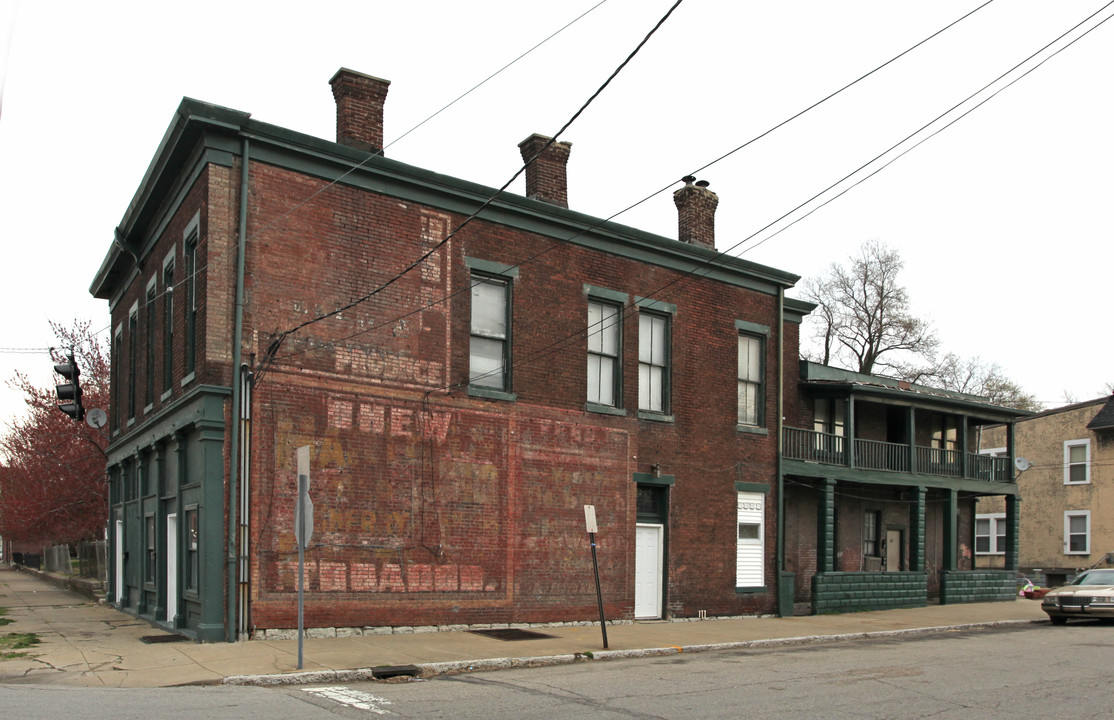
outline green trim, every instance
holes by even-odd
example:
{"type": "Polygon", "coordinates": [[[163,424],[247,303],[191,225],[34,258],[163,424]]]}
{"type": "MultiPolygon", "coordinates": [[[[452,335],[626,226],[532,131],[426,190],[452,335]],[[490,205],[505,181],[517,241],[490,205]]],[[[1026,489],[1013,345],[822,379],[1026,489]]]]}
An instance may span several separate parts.
{"type": "Polygon", "coordinates": [[[768,428],[748,425],[737,424],[736,429],[739,433],[751,434],[763,436],[768,436],[769,432],[768,428]]]}
{"type": "Polygon", "coordinates": [[[953,478],[933,475],[851,469],[841,465],[823,465],[812,462],[782,458],[782,475],[810,478],[830,477],[840,481],[855,482],[865,484],[915,488],[952,489],[971,493],[978,496],[1018,496],[1019,492],[1017,483],[998,483],[981,480],[953,478]]]}
{"type": "Polygon", "coordinates": [[[636,296],[635,304],[641,309],[673,315],[677,314],[677,306],[674,304],[655,299],[636,296]]]}
{"type": "Polygon", "coordinates": [[[516,393],[478,386],[470,386],[468,388],[468,395],[474,397],[515,402],[518,399],[516,393]]]}
{"type": "Polygon", "coordinates": [[[627,411],[623,408],[614,407],[590,402],[586,402],[585,407],[585,411],[615,416],[627,416],[627,411]]]}
{"type": "Polygon", "coordinates": [[[583,293],[589,297],[612,302],[625,304],[629,302],[629,294],[613,290],[592,285],[585,283],[583,286],[583,293]]]}
{"type": "Polygon", "coordinates": [[[783,321],[801,325],[805,316],[811,313],[817,306],[816,304],[792,298],[785,297],[783,305],[784,315],[783,321]]]}
{"type": "Polygon", "coordinates": [[[736,319],[735,322],[735,328],[740,331],[748,333],[764,335],[768,336],[770,333],[770,327],[765,325],[736,319]]]}
{"type": "Polygon", "coordinates": [[[168,437],[184,429],[193,427],[219,435],[223,438],[224,427],[224,404],[231,395],[231,388],[207,385],[200,385],[190,389],[189,393],[164,406],[155,414],[116,440],[106,449],[107,461],[109,465],[115,464],[153,445],[157,440],[168,437]]]}
{"type": "Polygon", "coordinates": [[[674,423],[676,418],[671,414],[665,414],[649,411],[639,410],[636,415],[638,419],[666,423],[674,423]]]}
{"type": "Polygon", "coordinates": [[[769,485],[763,483],[759,483],[736,481],[734,484],[736,492],[751,492],[768,494],[770,491],[769,485]]]}
{"type": "Polygon", "coordinates": [[[656,475],[649,473],[636,472],[632,474],[632,478],[635,483],[662,486],[673,486],[675,483],[675,476],[671,475],[656,475]]]}
{"type": "Polygon", "coordinates": [[[519,267],[507,265],[499,262],[465,256],[465,266],[471,270],[493,275],[512,278],[519,276],[519,267]]]}
{"type": "Polygon", "coordinates": [[[768,588],[765,586],[736,586],[735,591],[736,594],[763,593],[767,592],[768,588]]]}
{"type": "MultiPolygon", "coordinates": [[[[697,271],[710,279],[772,295],[795,284],[801,277],[753,262],[560,207],[436,173],[329,141],[251,119],[249,114],[186,98],[182,101],[120,225],[127,248],[133,252],[142,244],[137,238],[152,238],[151,227],[158,218],[173,215],[177,208],[162,201],[174,195],[179,179],[205,163],[201,158],[210,148],[226,152],[215,161],[225,164],[239,154],[239,139],[251,140],[253,158],[259,162],[462,215],[469,215],[494,196],[478,218],[622,257],[687,273],[697,271]]],[[[89,289],[97,298],[108,299],[119,289],[121,280],[133,267],[130,252],[111,246],[89,289]]]]}

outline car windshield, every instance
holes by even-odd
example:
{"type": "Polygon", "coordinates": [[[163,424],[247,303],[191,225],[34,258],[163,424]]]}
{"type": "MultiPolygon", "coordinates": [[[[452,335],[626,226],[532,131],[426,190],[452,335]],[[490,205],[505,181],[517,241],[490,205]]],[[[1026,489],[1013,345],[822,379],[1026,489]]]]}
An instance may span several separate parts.
{"type": "Polygon", "coordinates": [[[1080,574],[1069,584],[1073,585],[1114,585],[1114,569],[1104,569],[1102,570],[1091,570],[1080,574]]]}

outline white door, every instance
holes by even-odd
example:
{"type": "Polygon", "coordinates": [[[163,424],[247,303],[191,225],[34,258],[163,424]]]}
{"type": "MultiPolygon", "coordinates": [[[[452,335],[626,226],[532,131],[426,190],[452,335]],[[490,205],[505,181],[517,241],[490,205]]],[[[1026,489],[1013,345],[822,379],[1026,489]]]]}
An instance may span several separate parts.
{"type": "Polygon", "coordinates": [[[166,622],[172,623],[176,614],[178,603],[178,582],[177,565],[178,553],[177,514],[169,514],[167,518],[166,547],[166,622]]]}
{"type": "Polygon", "coordinates": [[[117,605],[122,607],[124,602],[122,600],[124,591],[124,543],[123,530],[124,524],[122,520],[117,520],[115,524],[115,575],[114,594],[117,605]]]}
{"type": "Polygon", "coordinates": [[[663,526],[659,524],[637,524],[636,529],[635,587],[635,619],[655,619],[662,617],[663,531],[663,526]]]}

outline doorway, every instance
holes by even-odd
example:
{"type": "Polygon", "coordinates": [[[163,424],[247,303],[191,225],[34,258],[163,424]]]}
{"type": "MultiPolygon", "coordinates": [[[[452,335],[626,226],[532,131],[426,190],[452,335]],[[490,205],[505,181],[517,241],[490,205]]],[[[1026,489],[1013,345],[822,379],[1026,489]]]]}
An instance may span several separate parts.
{"type": "Polygon", "coordinates": [[[636,619],[660,619],[662,615],[664,536],[664,527],[660,524],[638,523],[636,527],[635,586],[635,606],[634,613],[636,619]]]}
{"type": "Polygon", "coordinates": [[[167,517],[166,538],[166,622],[172,624],[177,613],[178,601],[178,576],[177,567],[178,549],[177,514],[169,514],[167,517]]]}
{"type": "Polygon", "coordinates": [[[903,570],[903,530],[888,529],[886,533],[885,546],[883,551],[885,555],[885,572],[898,572],[903,570]]]}
{"type": "Polygon", "coordinates": [[[117,519],[115,522],[115,557],[114,594],[117,605],[122,609],[124,606],[124,556],[125,558],[123,530],[124,526],[123,520],[117,519]]]}

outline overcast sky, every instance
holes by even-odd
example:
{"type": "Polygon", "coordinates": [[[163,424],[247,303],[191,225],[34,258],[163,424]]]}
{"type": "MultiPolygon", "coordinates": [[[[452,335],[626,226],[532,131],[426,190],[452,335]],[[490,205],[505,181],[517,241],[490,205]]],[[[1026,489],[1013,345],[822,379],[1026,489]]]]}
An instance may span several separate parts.
{"type": "MultiPolygon", "coordinates": [[[[1114,179],[1114,106],[1109,73],[1114,66],[1114,22],[1098,25],[1114,12],[1103,0],[994,0],[951,29],[812,111],[696,174],[718,193],[717,249],[808,278],[876,238],[900,250],[914,311],[932,320],[946,350],[1000,364],[1008,376],[1049,405],[1097,397],[1114,375],[1109,315],[1114,179]],[[987,92],[768,231],[765,227],[863,165],[1050,43],[1054,45],[992,88],[991,93],[1047,57],[1047,62],[932,138],[927,136],[987,96],[987,92]],[[772,234],[922,140],[922,144],[779,234],[772,234]]],[[[0,292],[6,309],[0,341],[0,380],[21,369],[42,386],[54,382],[47,353],[15,352],[54,344],[47,322],[88,318],[108,335],[108,306],[87,292],[122,217],[183,95],[252,113],[253,118],[327,139],[335,138],[335,107],[327,80],[342,66],[391,80],[384,125],[390,142],[596,4],[599,0],[350,2],[322,0],[310,5],[194,1],[184,5],[146,2],[0,2],[0,65],[3,103],[0,118],[0,292]]],[[[979,7],[981,0],[898,2],[891,0],[684,0],[656,36],[560,139],[574,143],[569,165],[570,208],[607,218],[762,134],[979,7]]],[[[519,168],[518,143],[532,133],[555,134],[671,6],[674,0],[606,0],[576,23],[386,151],[390,158],[498,188],[519,168]]],[[[665,191],[615,221],[676,238],[676,210],[665,191]]],[[[22,412],[20,396],[0,387],[0,420],[22,412]]]]}

